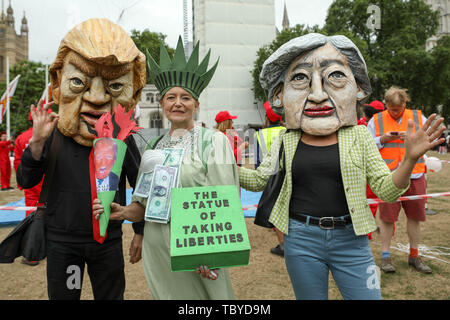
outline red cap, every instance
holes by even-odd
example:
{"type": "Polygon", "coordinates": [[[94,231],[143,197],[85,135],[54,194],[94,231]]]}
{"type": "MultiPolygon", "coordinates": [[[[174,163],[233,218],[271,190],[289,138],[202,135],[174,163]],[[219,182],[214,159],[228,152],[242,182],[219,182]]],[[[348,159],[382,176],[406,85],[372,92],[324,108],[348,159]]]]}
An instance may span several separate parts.
{"type": "MultiPolygon", "coordinates": [[[[30,121],[32,121],[31,112],[29,112],[28,119],[30,121]]],[[[52,109],[48,108],[50,109],[47,109],[47,111],[49,114],[53,112],[52,109]]],[[[37,110],[37,107],[34,109],[37,110]]]]}
{"type": "Polygon", "coordinates": [[[369,104],[369,105],[375,109],[379,111],[384,111],[385,109],[384,105],[381,101],[375,100],[373,101],[369,104]]]}
{"type": "Polygon", "coordinates": [[[272,109],[269,101],[266,101],[264,104],[264,109],[265,107],[267,118],[268,116],[269,121],[274,122],[276,122],[282,119],[282,117],[274,112],[272,109]]]}
{"type": "Polygon", "coordinates": [[[222,111],[218,113],[215,118],[216,122],[218,123],[222,122],[226,120],[235,119],[237,118],[237,116],[233,116],[227,111],[222,111]]]}

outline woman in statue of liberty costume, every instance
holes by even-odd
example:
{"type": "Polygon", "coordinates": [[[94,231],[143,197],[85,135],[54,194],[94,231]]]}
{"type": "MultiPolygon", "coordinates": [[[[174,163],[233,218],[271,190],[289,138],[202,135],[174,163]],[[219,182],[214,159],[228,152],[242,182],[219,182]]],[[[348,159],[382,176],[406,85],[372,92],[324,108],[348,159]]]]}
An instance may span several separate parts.
{"type": "MultiPolygon", "coordinates": [[[[199,95],[208,84],[214,74],[217,64],[207,71],[210,52],[199,65],[199,47],[198,43],[187,62],[180,36],[173,61],[169,57],[165,48],[161,45],[160,62],[159,66],[148,54],[150,74],[161,94],[160,104],[171,125],[169,133],[155,139],[148,144],[147,149],[162,150],[166,148],[184,148],[184,155],[179,178],[179,187],[190,187],[216,185],[239,185],[237,168],[232,150],[224,134],[203,128],[194,122],[194,115],[199,109],[199,95]]],[[[218,300],[235,298],[228,271],[224,269],[211,270],[206,266],[200,266],[196,272],[171,272],[170,259],[170,222],[166,224],[146,221],[144,230],[143,253],[143,265],[148,285],[153,299],[211,299],[218,300]]],[[[112,203],[111,208],[111,218],[141,221],[144,217],[147,199],[134,194],[130,205],[125,207],[112,203]]],[[[138,180],[143,173],[147,164],[143,155],[138,180]]],[[[104,212],[101,205],[97,203],[93,207],[97,214],[104,212]]]]}

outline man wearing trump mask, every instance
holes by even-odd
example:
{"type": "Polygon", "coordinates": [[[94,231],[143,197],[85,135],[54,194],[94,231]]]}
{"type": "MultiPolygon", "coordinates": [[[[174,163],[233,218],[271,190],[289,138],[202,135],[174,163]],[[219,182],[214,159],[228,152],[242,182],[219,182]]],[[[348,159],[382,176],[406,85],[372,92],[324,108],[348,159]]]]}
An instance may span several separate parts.
{"type": "MultiPolygon", "coordinates": [[[[25,188],[31,187],[39,182],[46,169],[50,146],[58,134],[60,140],[52,182],[50,187],[45,215],[47,246],[47,270],[48,292],[50,299],[80,299],[83,270],[87,264],[95,299],[123,299],[125,284],[121,222],[113,221],[109,223],[106,237],[102,238],[95,234],[94,222],[92,218],[92,189],[90,176],[93,172],[90,157],[93,144],[95,124],[102,114],[114,111],[119,103],[128,111],[134,108],[140,97],[141,91],[145,83],[145,55],[139,51],[130,37],[122,28],[106,19],[90,19],[74,27],[62,40],[55,60],[49,68],[52,86],[53,99],[60,109],[58,114],[45,112],[50,104],[36,110],[31,109],[33,121],[33,135],[18,168],[18,182],[25,188]],[[78,280],[79,285],[67,286],[76,269],[82,278],[78,280]]],[[[140,160],[140,155],[132,136],[125,141],[128,146],[116,195],[115,202],[126,205],[126,178],[134,189],[140,160]]],[[[134,263],[140,260],[143,223],[132,225],[135,232],[130,249],[130,262],[134,263]]]]}

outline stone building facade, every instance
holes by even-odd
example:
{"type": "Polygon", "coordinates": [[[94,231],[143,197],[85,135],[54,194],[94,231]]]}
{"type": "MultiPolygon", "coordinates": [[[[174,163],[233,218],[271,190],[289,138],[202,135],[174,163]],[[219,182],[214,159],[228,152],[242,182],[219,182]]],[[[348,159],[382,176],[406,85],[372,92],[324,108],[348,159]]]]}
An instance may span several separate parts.
{"type": "Polygon", "coordinates": [[[234,121],[234,125],[264,124],[264,113],[263,102],[255,100],[253,92],[253,79],[251,73],[258,49],[272,41],[276,36],[274,0],[193,0],[193,35],[194,45],[200,40],[199,49],[200,57],[203,58],[211,48],[211,56],[209,62],[209,68],[220,58],[219,64],[211,81],[200,97],[200,107],[196,120],[205,123],[207,127],[213,127],[215,123],[215,117],[218,112],[225,110],[239,117],[234,121]]]}
{"type": "Polygon", "coordinates": [[[0,82],[6,82],[6,57],[9,57],[9,63],[10,67],[22,60],[28,60],[29,49],[28,44],[28,34],[29,32],[27,20],[25,16],[25,11],[21,22],[20,33],[16,34],[14,12],[10,2],[5,14],[2,6],[2,11],[0,17],[0,82]]]}
{"type": "Polygon", "coordinates": [[[141,99],[139,103],[139,113],[138,122],[139,126],[149,129],[154,128],[169,128],[170,126],[169,122],[164,116],[163,110],[159,104],[160,94],[155,85],[151,84],[147,84],[142,90],[141,99]]]}
{"type": "Polygon", "coordinates": [[[438,30],[436,35],[428,39],[426,43],[426,50],[431,50],[436,44],[439,38],[443,36],[450,36],[450,0],[425,0],[426,3],[431,6],[432,9],[439,12],[439,25],[438,30]]]}

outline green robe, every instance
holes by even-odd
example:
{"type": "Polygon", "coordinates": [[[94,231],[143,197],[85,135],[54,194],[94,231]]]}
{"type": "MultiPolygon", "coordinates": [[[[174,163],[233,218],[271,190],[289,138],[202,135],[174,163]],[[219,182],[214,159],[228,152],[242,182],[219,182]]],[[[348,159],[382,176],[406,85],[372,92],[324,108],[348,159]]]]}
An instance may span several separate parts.
{"type": "MultiPolygon", "coordinates": [[[[170,264],[170,224],[163,224],[145,221],[142,257],[145,276],[153,299],[174,300],[201,299],[222,300],[235,298],[228,271],[222,268],[218,270],[218,279],[210,280],[199,275],[194,272],[172,272],[170,264]]],[[[180,187],[188,187],[222,185],[235,185],[239,187],[238,173],[232,149],[225,135],[220,132],[213,132],[211,139],[211,147],[207,149],[203,161],[207,160],[207,168],[199,156],[198,145],[202,144],[195,143],[194,152],[189,152],[186,147],[180,174],[180,187]]],[[[145,208],[147,199],[133,195],[132,200],[141,203],[145,208]]]]}

